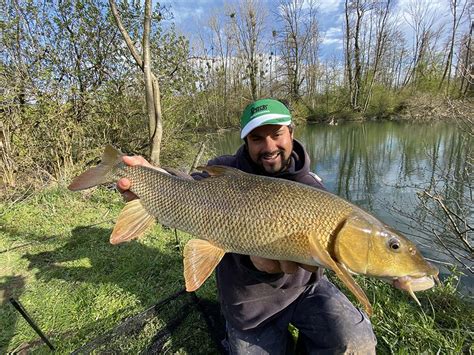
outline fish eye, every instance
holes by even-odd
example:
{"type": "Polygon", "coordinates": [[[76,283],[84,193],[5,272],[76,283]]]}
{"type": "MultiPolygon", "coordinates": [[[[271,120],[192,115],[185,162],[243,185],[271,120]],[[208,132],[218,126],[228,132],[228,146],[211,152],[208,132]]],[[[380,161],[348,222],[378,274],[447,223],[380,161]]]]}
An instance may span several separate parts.
{"type": "Polygon", "coordinates": [[[394,251],[398,251],[399,250],[401,245],[400,246],[400,241],[396,238],[391,238],[388,243],[390,249],[394,251]]]}

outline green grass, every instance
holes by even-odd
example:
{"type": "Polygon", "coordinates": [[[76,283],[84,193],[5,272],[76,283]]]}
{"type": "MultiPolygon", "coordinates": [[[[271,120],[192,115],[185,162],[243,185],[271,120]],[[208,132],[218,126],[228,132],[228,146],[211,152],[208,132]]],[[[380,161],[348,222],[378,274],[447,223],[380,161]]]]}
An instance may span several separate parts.
{"type": "MultiPolygon", "coordinates": [[[[115,219],[123,205],[119,195],[99,188],[89,194],[71,193],[64,189],[52,189],[32,196],[25,201],[9,205],[1,205],[0,214],[0,335],[0,353],[13,351],[23,344],[31,351],[45,352],[48,348],[44,344],[35,341],[39,337],[15,310],[9,301],[9,296],[18,299],[61,354],[73,351],[118,325],[124,319],[135,315],[183,288],[181,251],[177,247],[174,231],[157,226],[143,239],[113,247],[108,241],[115,219]]],[[[190,299],[187,294],[168,304],[150,318],[143,329],[113,339],[97,350],[136,352],[149,346],[154,335],[180,314],[183,304],[188,304],[190,299]]],[[[164,344],[163,350],[167,352],[203,353],[216,352],[208,334],[205,321],[193,306],[183,323],[164,344]]],[[[210,279],[198,294],[202,299],[215,294],[215,283],[210,279]]],[[[187,237],[183,233],[179,233],[180,248],[187,237]]]]}
{"type": "MultiPolygon", "coordinates": [[[[188,236],[178,232],[179,238],[178,244],[173,230],[156,226],[145,238],[113,247],[108,241],[115,219],[123,205],[119,195],[102,187],[86,193],[72,193],[62,188],[43,190],[17,203],[0,203],[0,354],[24,348],[31,352],[44,353],[49,351],[36,334],[9,302],[9,296],[18,299],[61,354],[71,352],[98,338],[104,341],[93,348],[94,352],[115,352],[140,353],[151,344],[155,335],[166,331],[176,318],[183,316],[184,320],[161,345],[162,353],[217,353],[203,317],[187,293],[170,302],[155,312],[151,312],[142,322],[131,322],[130,326],[114,333],[109,332],[125,320],[139,314],[158,302],[184,288],[181,250],[188,236]]],[[[378,339],[378,352],[382,354],[443,353],[472,353],[474,315],[472,304],[461,297],[454,287],[457,275],[453,275],[443,286],[418,294],[422,307],[418,307],[407,295],[380,281],[361,277],[357,279],[374,305],[373,326],[378,339]]],[[[216,296],[215,281],[210,278],[198,292],[198,296],[215,308],[216,296]]]]}
{"type": "MultiPolygon", "coordinates": [[[[377,339],[377,353],[382,354],[412,354],[416,353],[433,354],[459,354],[464,353],[471,354],[474,349],[472,348],[474,331],[474,311],[472,301],[458,293],[456,288],[458,273],[454,272],[448,279],[444,280],[442,285],[423,292],[416,292],[422,306],[420,307],[412,300],[408,294],[394,288],[387,283],[374,279],[363,277],[356,277],[359,284],[364,289],[373,306],[373,315],[371,319],[377,339]]],[[[341,282],[330,275],[331,280],[343,290],[341,282]]],[[[345,292],[348,296],[354,303],[354,296],[345,292]]]]}

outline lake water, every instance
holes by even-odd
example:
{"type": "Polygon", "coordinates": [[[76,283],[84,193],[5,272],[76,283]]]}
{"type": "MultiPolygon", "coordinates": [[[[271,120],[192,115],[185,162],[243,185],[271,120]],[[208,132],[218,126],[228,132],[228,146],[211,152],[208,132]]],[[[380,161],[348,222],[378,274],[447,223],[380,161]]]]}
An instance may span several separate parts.
{"type": "MultiPolygon", "coordinates": [[[[422,194],[424,190],[430,194],[440,196],[445,204],[472,226],[474,210],[472,193],[474,182],[472,176],[473,143],[469,136],[462,133],[454,123],[417,124],[394,122],[367,122],[363,123],[347,123],[336,126],[316,125],[297,126],[294,137],[303,143],[311,157],[311,170],[320,176],[328,190],[348,200],[370,212],[387,224],[397,229],[416,242],[427,258],[437,261],[443,275],[447,273],[446,264],[464,264],[472,268],[472,253],[466,252],[466,246],[460,239],[446,237],[452,234],[445,227],[449,220],[439,203],[431,199],[425,200],[422,194]],[[443,244],[449,246],[451,252],[447,252],[443,244]]],[[[216,155],[233,154],[242,143],[236,130],[219,134],[211,138],[216,155]]],[[[464,291],[472,292],[474,284],[472,271],[464,270],[465,276],[461,277],[464,291]]],[[[472,235],[468,236],[468,242],[472,244],[472,235]]]]}

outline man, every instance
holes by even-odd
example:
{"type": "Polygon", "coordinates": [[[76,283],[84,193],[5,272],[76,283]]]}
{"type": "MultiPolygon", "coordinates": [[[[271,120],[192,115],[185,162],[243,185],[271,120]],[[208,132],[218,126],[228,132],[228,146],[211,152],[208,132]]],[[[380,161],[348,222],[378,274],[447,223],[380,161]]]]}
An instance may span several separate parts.
{"type": "MultiPolygon", "coordinates": [[[[322,354],[349,353],[374,354],[376,341],[369,321],[363,312],[353,306],[349,300],[316,268],[287,261],[270,260],[258,257],[227,253],[216,269],[217,284],[221,309],[227,323],[227,338],[230,354],[284,354],[289,340],[288,324],[293,324],[299,331],[298,342],[307,353],[322,354]]],[[[270,99],[263,99],[246,106],[241,118],[241,137],[245,142],[234,155],[222,156],[209,161],[207,165],[226,165],[250,173],[291,180],[324,189],[318,177],[309,170],[309,157],[302,145],[293,138],[293,125],[290,111],[281,101],[270,99]]],[[[124,163],[131,165],[149,165],[142,157],[124,157],[124,163]]],[[[131,184],[126,178],[118,181],[118,186],[126,195],[131,184]]],[[[193,178],[199,180],[207,177],[207,173],[194,173],[193,178]]]]}

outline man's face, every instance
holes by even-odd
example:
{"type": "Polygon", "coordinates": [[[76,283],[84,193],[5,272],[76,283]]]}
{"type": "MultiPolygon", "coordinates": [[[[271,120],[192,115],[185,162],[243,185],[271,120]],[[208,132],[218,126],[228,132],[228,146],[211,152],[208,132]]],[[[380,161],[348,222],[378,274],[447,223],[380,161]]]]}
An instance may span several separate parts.
{"type": "Polygon", "coordinates": [[[276,125],[266,125],[255,128],[247,136],[247,142],[249,154],[252,161],[263,168],[267,173],[272,174],[278,173],[287,167],[293,147],[293,135],[288,126],[276,125]]]}

